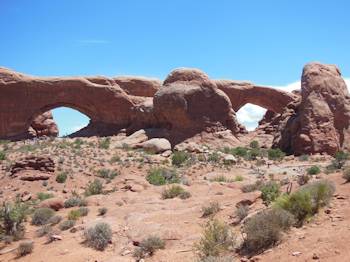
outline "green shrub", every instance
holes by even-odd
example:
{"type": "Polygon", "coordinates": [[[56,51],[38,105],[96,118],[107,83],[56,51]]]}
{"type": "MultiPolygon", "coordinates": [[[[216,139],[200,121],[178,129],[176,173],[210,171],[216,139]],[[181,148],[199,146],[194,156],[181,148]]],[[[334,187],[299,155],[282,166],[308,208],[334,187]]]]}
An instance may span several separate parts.
{"type": "Polygon", "coordinates": [[[74,220],[68,220],[61,222],[59,225],[59,229],[63,231],[67,230],[71,228],[75,225],[76,221],[74,220]]]}
{"type": "Polygon", "coordinates": [[[261,154],[260,149],[258,148],[252,148],[252,149],[248,151],[246,158],[249,160],[256,160],[258,156],[259,157],[261,154]]]}
{"type": "Polygon", "coordinates": [[[43,225],[43,226],[39,228],[36,232],[36,234],[38,237],[42,237],[42,236],[46,235],[52,231],[52,229],[51,225],[43,225]]]}
{"type": "Polygon", "coordinates": [[[220,211],[220,207],[219,203],[215,201],[216,202],[210,202],[207,206],[203,206],[202,209],[202,217],[205,217],[212,216],[219,212],[220,211]]]}
{"type": "Polygon", "coordinates": [[[271,160],[276,160],[280,161],[284,158],[285,154],[285,153],[278,148],[276,149],[269,149],[268,152],[268,159],[271,160]]]}
{"type": "Polygon", "coordinates": [[[95,180],[89,183],[87,188],[85,190],[85,195],[88,196],[102,194],[103,190],[103,185],[101,181],[97,179],[95,179],[95,180]]]}
{"type": "Polygon", "coordinates": [[[110,179],[111,180],[115,178],[115,177],[119,175],[119,172],[115,170],[112,170],[104,168],[97,171],[99,177],[106,179],[110,179]]]}
{"type": "Polygon", "coordinates": [[[215,176],[211,178],[210,179],[211,182],[229,183],[233,182],[234,180],[229,178],[224,175],[219,175],[215,176]]]}
{"type": "Polygon", "coordinates": [[[274,201],[280,194],[280,185],[277,183],[273,181],[269,181],[261,186],[260,189],[262,193],[262,198],[265,204],[267,204],[267,205],[274,201]]]}
{"type": "Polygon", "coordinates": [[[37,193],[37,198],[41,201],[51,198],[52,198],[55,196],[51,193],[50,193],[41,192],[37,193]]]}
{"type": "Polygon", "coordinates": [[[343,171],[343,175],[341,176],[345,179],[346,183],[349,183],[350,181],[350,167],[345,168],[343,171]]]}
{"type": "Polygon", "coordinates": [[[319,166],[315,165],[316,166],[313,166],[307,169],[307,174],[310,175],[315,175],[320,173],[321,172],[321,168],[320,170],[319,166]]]}
{"type": "Polygon", "coordinates": [[[81,213],[80,210],[76,209],[78,210],[71,210],[68,214],[68,220],[77,220],[81,217],[81,213]]]}
{"type": "Polygon", "coordinates": [[[162,185],[175,183],[179,183],[180,181],[180,179],[176,172],[177,171],[173,169],[159,168],[153,168],[149,170],[146,179],[150,184],[157,185],[162,185]]]}
{"type": "Polygon", "coordinates": [[[335,158],[333,162],[332,163],[337,169],[341,169],[349,158],[349,153],[347,152],[342,151],[338,151],[335,155],[335,158]]]}
{"type": "Polygon", "coordinates": [[[88,246],[95,248],[97,250],[103,250],[105,249],[112,238],[112,232],[111,227],[106,223],[102,222],[95,225],[95,226],[88,229],[84,232],[84,237],[86,242],[88,246]]]}
{"type": "Polygon", "coordinates": [[[87,216],[89,212],[89,209],[86,207],[81,207],[77,210],[80,212],[80,216],[87,216]]]}
{"type": "Polygon", "coordinates": [[[173,185],[168,188],[164,189],[162,193],[162,198],[165,199],[171,199],[177,197],[179,197],[183,199],[187,197],[183,197],[187,195],[188,195],[184,189],[181,186],[177,185],[173,185]]]}
{"type": "Polygon", "coordinates": [[[0,161],[2,161],[6,159],[6,153],[4,151],[0,151],[0,161]]]}
{"type": "Polygon", "coordinates": [[[65,183],[67,178],[67,173],[65,172],[63,172],[59,174],[56,176],[56,182],[61,183],[65,183]]]}
{"type": "Polygon", "coordinates": [[[79,206],[86,206],[86,201],[80,197],[78,196],[72,196],[71,198],[67,199],[64,203],[64,207],[67,208],[79,206]]]}
{"type": "Polygon", "coordinates": [[[229,252],[233,251],[235,242],[235,238],[233,234],[228,225],[215,219],[208,222],[205,227],[201,238],[199,242],[195,244],[195,248],[197,251],[200,259],[204,259],[208,257],[218,257],[229,252]]]}
{"type": "Polygon", "coordinates": [[[229,255],[224,255],[226,256],[212,256],[206,257],[200,260],[199,262],[230,262],[234,261],[234,257],[229,255]]]}
{"type": "Polygon", "coordinates": [[[25,222],[28,212],[28,206],[18,201],[14,202],[15,203],[4,202],[0,210],[0,231],[4,233],[5,235],[10,236],[15,240],[19,240],[24,236],[25,230],[24,222],[25,222]]]}
{"type": "Polygon", "coordinates": [[[292,215],[288,212],[278,208],[276,209],[270,209],[264,210],[251,217],[247,219],[243,227],[243,231],[246,235],[243,245],[243,252],[250,254],[255,254],[259,253],[276,244],[280,240],[282,231],[287,229],[291,227],[294,223],[294,219],[292,215]]]}
{"type": "Polygon", "coordinates": [[[236,156],[245,158],[246,157],[248,153],[248,149],[244,147],[237,147],[233,149],[232,148],[231,153],[236,156]]]}
{"type": "Polygon", "coordinates": [[[171,161],[172,159],[172,165],[177,166],[177,167],[181,166],[190,158],[190,154],[184,151],[175,151],[172,155],[171,161]]]}
{"type": "Polygon", "coordinates": [[[140,242],[139,246],[135,249],[133,256],[137,259],[139,260],[146,257],[147,256],[152,256],[155,252],[157,250],[166,248],[165,247],[165,243],[162,239],[157,236],[150,236],[140,242]]]}
{"type": "Polygon", "coordinates": [[[241,205],[238,205],[235,211],[235,216],[240,220],[238,221],[242,221],[248,214],[249,210],[249,206],[247,205],[239,204],[241,205]]]}
{"type": "Polygon", "coordinates": [[[56,216],[51,217],[48,222],[48,224],[53,225],[55,225],[61,222],[62,218],[62,217],[58,215],[54,215],[56,216]]]}
{"type": "Polygon", "coordinates": [[[241,188],[241,191],[244,193],[252,192],[260,189],[260,188],[263,184],[264,183],[260,180],[257,180],[255,183],[243,185],[241,188]]]}
{"type": "Polygon", "coordinates": [[[108,138],[104,138],[100,140],[99,141],[99,148],[104,149],[109,149],[110,145],[110,137],[106,137],[108,138]]]}
{"type": "Polygon", "coordinates": [[[44,225],[48,223],[51,217],[53,217],[55,212],[53,209],[49,208],[38,208],[37,210],[36,208],[32,216],[32,224],[35,225],[44,225]]]}
{"type": "Polygon", "coordinates": [[[112,163],[121,162],[121,160],[120,156],[116,155],[114,155],[114,157],[113,155],[109,161],[109,163],[114,164],[112,163]]]}
{"type": "Polygon", "coordinates": [[[17,255],[18,257],[22,257],[27,255],[31,253],[32,253],[32,252],[34,248],[34,242],[32,241],[26,241],[21,243],[20,243],[17,249],[17,255]]]}
{"type": "Polygon", "coordinates": [[[259,148],[259,142],[255,140],[251,141],[249,146],[252,148],[256,149],[259,148]]]}
{"type": "Polygon", "coordinates": [[[109,210],[105,207],[101,207],[103,208],[99,208],[98,211],[98,215],[101,216],[105,215],[107,212],[109,210]]]}
{"type": "Polygon", "coordinates": [[[208,157],[208,162],[214,163],[218,163],[220,161],[220,157],[218,153],[219,152],[213,152],[209,154],[208,157]]]}
{"type": "Polygon", "coordinates": [[[244,177],[240,175],[237,175],[234,179],[235,182],[240,182],[244,180],[244,177]]]}
{"type": "Polygon", "coordinates": [[[304,221],[313,215],[318,212],[319,208],[324,206],[328,204],[335,190],[334,185],[330,182],[326,180],[321,180],[306,185],[301,187],[296,191],[290,195],[283,195],[276,200],[275,206],[279,207],[293,214],[297,221],[297,225],[300,226],[302,225],[304,221]]]}

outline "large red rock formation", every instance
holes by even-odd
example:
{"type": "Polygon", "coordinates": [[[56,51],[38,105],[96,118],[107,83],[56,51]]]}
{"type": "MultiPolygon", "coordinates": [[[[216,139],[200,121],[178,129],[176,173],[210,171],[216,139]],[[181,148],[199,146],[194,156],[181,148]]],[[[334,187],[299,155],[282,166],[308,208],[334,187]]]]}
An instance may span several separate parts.
{"type": "Polygon", "coordinates": [[[44,136],[51,137],[55,137],[58,135],[59,131],[57,126],[53,119],[52,112],[48,111],[34,118],[33,122],[31,123],[31,127],[29,128],[29,132],[30,136],[35,137],[40,137],[44,136]]]}
{"type": "Polygon", "coordinates": [[[322,153],[335,154],[338,150],[345,149],[350,149],[350,97],[345,83],[338,68],[334,65],[326,65],[318,63],[311,63],[304,66],[302,77],[301,100],[300,104],[289,105],[283,114],[283,120],[279,128],[279,133],[275,136],[274,146],[279,147],[286,152],[295,154],[322,153]]]}

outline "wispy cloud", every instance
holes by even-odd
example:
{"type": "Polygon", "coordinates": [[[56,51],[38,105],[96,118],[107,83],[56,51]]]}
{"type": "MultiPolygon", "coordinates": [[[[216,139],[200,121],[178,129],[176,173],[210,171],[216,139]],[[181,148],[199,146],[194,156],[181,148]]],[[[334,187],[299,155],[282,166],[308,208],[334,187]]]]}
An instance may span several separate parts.
{"type": "Polygon", "coordinates": [[[109,44],[110,42],[110,41],[103,39],[83,39],[76,41],[80,44],[89,45],[98,45],[109,44]]]}
{"type": "MultiPolygon", "coordinates": [[[[250,131],[254,130],[258,125],[258,123],[262,118],[264,115],[266,111],[266,109],[260,107],[252,104],[247,104],[241,108],[237,113],[237,118],[240,123],[241,123],[250,131]]],[[[301,88],[301,83],[300,81],[296,81],[291,83],[284,86],[273,86],[271,87],[275,88],[291,92],[291,91],[296,90],[301,88]]],[[[349,92],[350,90],[350,78],[344,78],[345,81],[347,85],[349,92]]]]}

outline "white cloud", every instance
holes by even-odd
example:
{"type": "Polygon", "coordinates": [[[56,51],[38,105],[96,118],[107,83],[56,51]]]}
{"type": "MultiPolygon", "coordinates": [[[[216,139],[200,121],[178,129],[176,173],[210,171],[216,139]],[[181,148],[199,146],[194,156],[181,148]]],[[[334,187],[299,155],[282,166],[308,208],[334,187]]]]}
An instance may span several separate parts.
{"type": "MultiPolygon", "coordinates": [[[[267,110],[263,108],[252,104],[247,104],[241,108],[236,114],[238,121],[245,126],[247,130],[251,131],[255,129],[258,125],[258,123],[262,118],[264,115],[266,111],[267,110]]],[[[284,86],[271,86],[271,87],[291,92],[291,91],[296,90],[301,88],[301,83],[300,81],[296,81],[291,83],[284,86]]],[[[350,78],[344,78],[345,81],[349,90],[350,90],[350,78]]]]}

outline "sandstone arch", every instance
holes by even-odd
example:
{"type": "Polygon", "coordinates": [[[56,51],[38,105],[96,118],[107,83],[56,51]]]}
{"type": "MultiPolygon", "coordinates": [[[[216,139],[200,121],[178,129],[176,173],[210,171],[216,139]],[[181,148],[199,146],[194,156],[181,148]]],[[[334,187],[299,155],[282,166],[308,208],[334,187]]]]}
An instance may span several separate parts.
{"type": "Polygon", "coordinates": [[[282,113],[286,106],[291,102],[297,99],[297,96],[289,92],[284,91],[268,87],[261,86],[255,85],[249,82],[234,81],[228,80],[214,80],[218,88],[225,92],[230,99],[234,110],[236,112],[247,103],[254,104],[276,113],[282,113]]]}
{"type": "Polygon", "coordinates": [[[38,78],[24,75],[13,72],[7,69],[0,68],[0,90],[1,94],[0,99],[0,138],[14,138],[24,136],[34,118],[38,115],[54,108],[61,107],[69,107],[77,110],[85,114],[91,119],[91,123],[118,126],[127,126],[131,120],[131,116],[135,113],[134,108],[140,100],[127,95],[118,85],[103,85],[94,83],[84,78],[38,78]]]}

